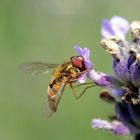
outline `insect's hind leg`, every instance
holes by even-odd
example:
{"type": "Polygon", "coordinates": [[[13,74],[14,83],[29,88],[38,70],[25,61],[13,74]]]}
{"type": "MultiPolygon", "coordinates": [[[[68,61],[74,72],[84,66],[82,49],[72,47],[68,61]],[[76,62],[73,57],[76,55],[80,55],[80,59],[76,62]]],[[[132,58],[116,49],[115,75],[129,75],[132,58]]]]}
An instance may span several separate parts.
{"type": "MultiPolygon", "coordinates": [[[[81,93],[80,95],[77,94],[74,88],[72,83],[69,83],[70,87],[71,88],[74,95],[76,99],[79,99],[86,91],[86,90],[95,86],[97,85],[93,84],[89,86],[85,87],[85,88],[81,93]]],[[[80,85],[79,86],[85,85],[87,83],[80,85]]],[[[91,83],[90,82],[90,84],[91,84],[91,83]]],[[[78,87],[78,86],[77,85],[77,87],[78,87]]]]}

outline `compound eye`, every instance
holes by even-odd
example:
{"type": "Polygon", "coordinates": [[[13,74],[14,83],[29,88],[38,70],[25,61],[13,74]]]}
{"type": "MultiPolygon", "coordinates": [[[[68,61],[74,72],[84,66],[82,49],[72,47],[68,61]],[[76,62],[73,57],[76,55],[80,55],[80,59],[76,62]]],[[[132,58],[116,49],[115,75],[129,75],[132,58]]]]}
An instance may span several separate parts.
{"type": "Polygon", "coordinates": [[[82,71],[86,70],[86,69],[83,58],[80,56],[75,56],[71,58],[71,61],[74,67],[76,67],[80,70],[82,71]]]}

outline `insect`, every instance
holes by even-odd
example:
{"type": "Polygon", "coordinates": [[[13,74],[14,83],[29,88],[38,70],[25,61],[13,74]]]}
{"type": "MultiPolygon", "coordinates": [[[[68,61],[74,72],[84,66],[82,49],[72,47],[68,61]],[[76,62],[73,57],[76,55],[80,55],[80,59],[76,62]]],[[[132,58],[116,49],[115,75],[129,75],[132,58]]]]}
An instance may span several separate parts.
{"type": "Polygon", "coordinates": [[[55,70],[52,79],[49,84],[48,87],[48,99],[46,116],[47,118],[52,115],[52,113],[56,112],[57,110],[58,105],[63,94],[64,89],[66,85],[69,85],[74,95],[77,99],[81,97],[85,92],[88,88],[95,86],[93,83],[86,83],[78,85],[77,87],[86,84],[88,85],[78,97],[77,93],[75,91],[73,84],[74,83],[78,81],[78,78],[82,76],[82,74],[83,74],[89,71],[89,69],[87,69],[84,62],[84,58],[81,56],[74,56],[70,58],[70,60],[65,62],[61,64],[56,64],[44,63],[36,62],[24,64],[22,67],[23,70],[30,73],[35,74],[43,73],[44,72],[48,72],[50,68],[55,68],[55,70]]]}

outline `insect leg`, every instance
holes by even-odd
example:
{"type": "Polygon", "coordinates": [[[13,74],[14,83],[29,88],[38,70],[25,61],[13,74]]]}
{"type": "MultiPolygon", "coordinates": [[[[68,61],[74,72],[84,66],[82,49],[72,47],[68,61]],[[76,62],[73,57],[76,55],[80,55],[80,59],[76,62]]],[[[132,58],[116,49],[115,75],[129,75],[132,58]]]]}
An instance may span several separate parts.
{"type": "Polygon", "coordinates": [[[82,83],[75,86],[73,87],[75,88],[80,87],[84,85],[93,85],[93,82],[88,82],[86,83],[82,83]]]}
{"type": "Polygon", "coordinates": [[[71,88],[74,95],[76,99],[79,99],[79,97],[74,89],[73,84],[71,83],[69,83],[70,88],[71,88]]]}
{"type": "MultiPolygon", "coordinates": [[[[71,88],[76,99],[78,99],[84,94],[87,89],[92,87],[97,86],[93,84],[89,86],[88,86],[84,89],[80,95],[77,95],[76,91],[75,91],[72,83],[69,83],[70,87],[71,88]]],[[[80,86],[80,85],[79,84],[79,86],[80,86]]]]}
{"type": "Polygon", "coordinates": [[[92,85],[85,87],[85,88],[79,96],[79,99],[86,91],[86,90],[95,86],[97,85],[92,84],[94,85],[92,85]]]}

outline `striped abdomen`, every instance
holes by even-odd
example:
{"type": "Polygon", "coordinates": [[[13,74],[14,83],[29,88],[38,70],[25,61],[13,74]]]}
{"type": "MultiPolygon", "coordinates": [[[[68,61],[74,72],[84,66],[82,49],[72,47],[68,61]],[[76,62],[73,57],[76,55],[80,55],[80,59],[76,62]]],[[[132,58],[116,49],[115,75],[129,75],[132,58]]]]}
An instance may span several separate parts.
{"type": "Polygon", "coordinates": [[[59,103],[59,101],[63,92],[63,90],[65,86],[67,78],[65,77],[60,77],[58,78],[57,78],[51,81],[51,82],[48,87],[48,98],[51,109],[55,112],[56,112],[58,103],[59,103]]]}

